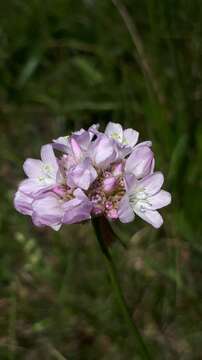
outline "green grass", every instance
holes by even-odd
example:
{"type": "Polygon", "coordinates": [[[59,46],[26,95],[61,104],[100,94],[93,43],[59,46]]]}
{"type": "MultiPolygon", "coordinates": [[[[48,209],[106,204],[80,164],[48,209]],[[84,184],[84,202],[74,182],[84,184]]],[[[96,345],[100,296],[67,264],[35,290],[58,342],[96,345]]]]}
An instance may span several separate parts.
{"type": "Polygon", "coordinates": [[[12,200],[19,181],[23,178],[22,163],[26,157],[38,157],[41,145],[63,134],[99,122],[103,129],[108,120],[116,121],[139,130],[142,140],[152,139],[157,161],[157,168],[165,173],[165,187],[172,192],[173,204],[163,211],[165,222],[162,230],[156,231],[139,220],[127,226],[114,223],[114,228],[128,245],[127,251],[117,244],[112,249],[129,306],[138,325],[150,346],[155,360],[172,359],[192,360],[201,358],[202,325],[200,320],[202,313],[201,295],[202,247],[201,239],[202,229],[202,125],[201,118],[202,80],[202,46],[201,37],[202,10],[201,1],[177,0],[129,0],[125,1],[89,0],[45,0],[9,0],[0,4],[0,142],[1,146],[0,189],[0,285],[0,360],[22,359],[119,360],[137,359],[133,339],[117,308],[99,249],[96,243],[90,224],[78,226],[67,226],[59,233],[35,228],[27,217],[23,217],[14,210],[12,200]]]}

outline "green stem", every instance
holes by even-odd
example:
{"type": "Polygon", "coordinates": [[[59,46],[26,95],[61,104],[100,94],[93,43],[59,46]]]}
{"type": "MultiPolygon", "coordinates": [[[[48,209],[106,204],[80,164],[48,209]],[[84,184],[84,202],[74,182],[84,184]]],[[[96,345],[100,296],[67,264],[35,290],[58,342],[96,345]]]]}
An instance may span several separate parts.
{"type": "Polygon", "coordinates": [[[137,327],[132,319],[120,285],[116,269],[110,252],[107,243],[107,239],[104,239],[103,236],[101,226],[100,228],[99,218],[93,218],[92,221],[96,236],[101,249],[105,259],[111,282],[118,304],[127,323],[133,334],[140,354],[142,359],[151,360],[152,358],[142,337],[137,327]]]}

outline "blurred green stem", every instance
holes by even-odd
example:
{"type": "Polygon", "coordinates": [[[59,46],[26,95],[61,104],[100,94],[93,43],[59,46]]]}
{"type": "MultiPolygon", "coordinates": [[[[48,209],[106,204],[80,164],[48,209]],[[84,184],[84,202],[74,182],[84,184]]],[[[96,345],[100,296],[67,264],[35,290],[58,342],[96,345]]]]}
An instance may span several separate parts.
{"type": "Polygon", "coordinates": [[[117,302],[124,317],[126,321],[134,336],[137,347],[138,347],[139,353],[142,359],[151,360],[152,358],[144,341],[137,327],[131,317],[131,315],[125,300],[119,281],[115,265],[112,258],[109,248],[107,244],[107,238],[105,240],[102,232],[102,228],[100,226],[100,218],[93,218],[92,221],[96,236],[101,249],[105,259],[107,268],[110,278],[113,289],[117,302]]]}

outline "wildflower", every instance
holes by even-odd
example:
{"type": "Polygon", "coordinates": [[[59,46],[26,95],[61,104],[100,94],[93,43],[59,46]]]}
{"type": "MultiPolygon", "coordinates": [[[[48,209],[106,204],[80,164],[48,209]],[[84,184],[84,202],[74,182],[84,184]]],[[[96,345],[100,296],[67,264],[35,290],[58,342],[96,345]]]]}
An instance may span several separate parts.
{"type": "Polygon", "coordinates": [[[59,170],[58,163],[52,148],[50,144],[42,146],[41,151],[41,160],[35,159],[27,159],[24,163],[23,167],[24,171],[28,178],[28,179],[24,180],[20,185],[20,189],[23,193],[28,194],[35,194],[45,190],[51,189],[51,187],[55,184],[57,175],[59,170]]]}
{"type": "Polygon", "coordinates": [[[152,225],[153,227],[158,228],[162,225],[163,219],[161,215],[156,210],[168,205],[171,201],[170,193],[161,189],[164,180],[163,173],[157,172],[138,181],[133,175],[128,177],[126,180],[127,184],[126,185],[127,189],[126,193],[120,201],[120,205],[118,210],[119,218],[122,222],[126,223],[132,221],[135,217],[135,213],[144,220],[152,225]]]}
{"type": "Polygon", "coordinates": [[[123,130],[122,126],[118,123],[109,122],[105,130],[105,134],[110,138],[117,142],[124,155],[128,155],[132,150],[132,149],[136,144],[138,140],[139,136],[139,134],[137,131],[130,128],[125,130],[123,130]]]}
{"type": "Polygon", "coordinates": [[[78,223],[99,216],[112,220],[120,219],[123,223],[133,221],[136,214],[152,225],[157,228],[164,222],[157,210],[170,203],[171,197],[169,193],[161,189],[163,182],[163,174],[154,171],[155,162],[151,142],[147,141],[137,144],[139,133],[132,129],[123,130],[121,124],[109,122],[103,134],[99,129],[99,125],[92,125],[88,130],[82,129],[67,136],[53,140],[53,144],[44,145],[41,149],[41,160],[33,159],[27,159],[23,167],[27,178],[20,183],[14,199],[15,208],[21,213],[32,217],[34,224],[38,226],[49,226],[58,231],[63,224],[78,223]],[[53,149],[60,150],[60,155],[56,157],[53,149]]]}

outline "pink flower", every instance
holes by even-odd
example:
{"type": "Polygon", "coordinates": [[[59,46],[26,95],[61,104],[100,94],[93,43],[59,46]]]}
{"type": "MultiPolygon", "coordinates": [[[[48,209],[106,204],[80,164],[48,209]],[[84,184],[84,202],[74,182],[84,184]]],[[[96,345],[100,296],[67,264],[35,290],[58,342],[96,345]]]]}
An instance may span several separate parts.
{"type": "Polygon", "coordinates": [[[120,220],[125,223],[132,221],[135,217],[135,213],[144,220],[149,223],[156,228],[158,228],[162,225],[163,221],[162,216],[156,210],[168,205],[171,201],[171,195],[167,191],[161,190],[162,185],[164,181],[164,178],[161,172],[157,172],[151,175],[150,175],[139,181],[132,174],[126,178],[126,185],[127,189],[126,193],[121,200],[118,212],[120,220]]]}
{"type": "Polygon", "coordinates": [[[109,122],[104,133],[98,131],[99,125],[93,125],[87,130],[82,129],[73,133],[69,136],[61,137],[53,141],[53,145],[44,145],[41,149],[41,160],[33,159],[27,159],[24,164],[24,171],[28,178],[21,182],[15,195],[14,202],[15,207],[21,214],[31,216],[35,226],[49,226],[55,230],[59,230],[62,224],[80,223],[96,216],[101,216],[114,221],[119,218],[123,222],[129,222],[134,220],[136,214],[152,225],[157,228],[164,222],[157,210],[169,204],[171,200],[170,193],[160,189],[163,183],[163,175],[158,172],[154,173],[155,159],[151,149],[152,143],[148,141],[137,144],[139,133],[132,129],[123,130],[121,124],[109,122]],[[54,153],[53,147],[62,152],[57,159],[54,153]]]}
{"type": "Polygon", "coordinates": [[[139,137],[139,133],[137,131],[130,128],[123,130],[122,126],[118,123],[109,122],[105,130],[105,134],[110,138],[112,138],[119,145],[120,149],[120,150],[125,157],[127,155],[133,150],[131,149],[135,146],[137,142],[139,137]]]}
{"type": "Polygon", "coordinates": [[[51,189],[55,185],[59,169],[57,160],[53,151],[52,146],[48,144],[41,147],[41,160],[33,159],[27,159],[24,163],[23,168],[25,173],[29,178],[20,183],[20,189],[23,193],[31,195],[35,195],[45,190],[51,189]]]}

